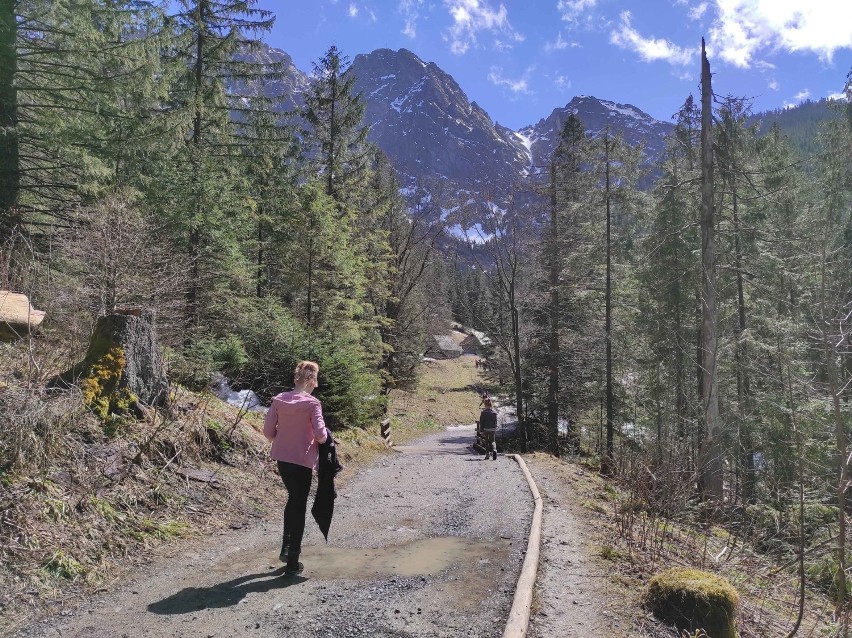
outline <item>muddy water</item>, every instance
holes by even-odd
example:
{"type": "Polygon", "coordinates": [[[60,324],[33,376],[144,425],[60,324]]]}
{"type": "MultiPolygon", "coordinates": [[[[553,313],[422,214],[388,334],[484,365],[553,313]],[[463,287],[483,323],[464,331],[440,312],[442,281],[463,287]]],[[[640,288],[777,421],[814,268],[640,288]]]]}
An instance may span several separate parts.
{"type": "Polygon", "coordinates": [[[302,559],[310,567],[311,577],[323,579],[369,579],[394,575],[407,577],[435,575],[451,567],[463,564],[479,567],[503,565],[508,558],[509,542],[502,539],[489,543],[458,537],[438,537],[422,539],[406,544],[372,548],[348,548],[314,547],[304,548],[302,559]]]}

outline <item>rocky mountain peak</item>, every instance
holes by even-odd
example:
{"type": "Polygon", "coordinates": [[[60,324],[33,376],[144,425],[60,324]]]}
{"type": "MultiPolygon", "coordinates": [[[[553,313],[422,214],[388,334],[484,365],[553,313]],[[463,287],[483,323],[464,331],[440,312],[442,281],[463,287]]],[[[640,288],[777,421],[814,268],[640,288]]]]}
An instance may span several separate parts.
{"type": "MultiPolygon", "coordinates": [[[[585,95],[577,96],[536,123],[515,131],[494,122],[481,106],[470,100],[454,78],[433,62],[426,62],[410,50],[381,48],[353,58],[351,69],[355,77],[355,91],[361,94],[365,103],[365,122],[370,128],[369,137],[390,159],[405,190],[418,185],[433,193],[437,189],[458,197],[467,197],[466,192],[475,192],[494,201],[531,176],[545,172],[565,122],[571,113],[577,113],[589,135],[598,136],[608,127],[613,134],[622,133],[629,144],[642,144],[649,163],[660,157],[665,150],[665,137],[674,129],[671,124],[658,121],[637,107],[585,95]]],[[[304,104],[304,96],[310,86],[310,77],[295,68],[289,55],[278,49],[262,47],[254,54],[261,60],[281,63],[286,70],[285,77],[266,88],[267,95],[285,95],[285,109],[291,110],[304,104]]]]}
{"type": "Polygon", "coordinates": [[[525,154],[497,128],[483,109],[471,101],[453,78],[434,63],[426,63],[407,49],[398,50],[380,49],[368,54],[358,55],[353,62],[352,71],[356,78],[356,90],[361,92],[366,102],[365,120],[370,127],[370,137],[390,158],[407,187],[415,182],[447,180],[460,186],[473,187],[478,184],[511,183],[516,179],[525,160],[525,154]]]}
{"type": "Polygon", "coordinates": [[[608,127],[612,134],[622,134],[627,142],[632,145],[643,145],[646,160],[652,161],[661,156],[665,147],[665,138],[673,131],[674,125],[657,120],[633,105],[618,103],[589,96],[582,95],[574,97],[566,106],[554,109],[548,117],[541,119],[538,123],[522,128],[517,134],[529,144],[531,166],[543,166],[548,162],[558,143],[559,136],[566,121],[571,114],[578,115],[586,132],[593,137],[601,136],[608,127]]]}

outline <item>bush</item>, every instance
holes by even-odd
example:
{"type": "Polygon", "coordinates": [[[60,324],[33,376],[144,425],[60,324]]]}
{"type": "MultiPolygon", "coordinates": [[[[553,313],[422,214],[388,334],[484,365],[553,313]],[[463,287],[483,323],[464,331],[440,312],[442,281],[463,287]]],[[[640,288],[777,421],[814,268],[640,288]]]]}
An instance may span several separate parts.
{"type": "Polygon", "coordinates": [[[750,536],[755,546],[759,551],[767,553],[775,550],[782,549],[786,539],[782,534],[782,517],[779,511],[771,507],[763,505],[750,505],[745,508],[745,529],[750,536]]]}
{"type": "Polygon", "coordinates": [[[726,580],[712,573],[690,568],[673,568],[660,573],[651,579],[645,595],[645,604],[658,618],[683,630],[692,631],[701,629],[711,638],[736,638],[735,612],[739,602],[739,594],[726,580]]]}
{"type": "Polygon", "coordinates": [[[218,371],[229,377],[237,377],[248,360],[248,354],[240,337],[232,333],[219,338],[213,337],[202,338],[181,352],[172,351],[168,353],[170,375],[173,380],[192,390],[199,391],[207,387],[218,371]]]}
{"type": "Polygon", "coordinates": [[[332,428],[364,425],[378,418],[382,411],[384,397],[380,397],[380,380],[378,375],[369,369],[364,352],[357,343],[352,343],[335,334],[319,334],[308,331],[300,320],[278,302],[270,299],[262,299],[240,313],[241,324],[233,326],[245,349],[245,358],[237,374],[232,377],[232,387],[250,387],[265,402],[278,393],[292,388],[292,376],[297,362],[305,359],[317,361],[320,366],[320,384],[315,394],[323,404],[323,411],[327,424],[332,428]]]}
{"type": "MultiPolygon", "coordinates": [[[[839,569],[835,553],[823,556],[815,562],[806,566],[806,573],[808,581],[812,585],[836,599],[837,585],[837,577],[839,569]]],[[[846,598],[852,593],[852,584],[847,578],[846,585],[846,598]]]]}
{"type": "MultiPolygon", "coordinates": [[[[804,533],[807,544],[823,538],[829,538],[831,534],[830,527],[838,522],[838,507],[812,502],[804,504],[804,533]]],[[[792,507],[791,515],[793,527],[790,531],[797,539],[799,531],[800,520],[799,505],[792,507]]]]}

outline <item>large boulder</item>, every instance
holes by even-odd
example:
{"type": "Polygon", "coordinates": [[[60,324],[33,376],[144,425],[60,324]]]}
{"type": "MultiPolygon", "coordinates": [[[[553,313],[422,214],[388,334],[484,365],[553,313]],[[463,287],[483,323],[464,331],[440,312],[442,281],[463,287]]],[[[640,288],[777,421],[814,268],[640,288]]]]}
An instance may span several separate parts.
{"type": "Polygon", "coordinates": [[[53,385],[76,385],[81,389],[84,402],[97,414],[103,418],[112,413],[133,413],[139,416],[143,405],[162,405],[167,401],[168,383],[158,345],[153,313],[149,311],[128,310],[116,312],[98,319],[92,335],[85,359],[56,379],[53,385]]]}
{"type": "Polygon", "coordinates": [[[45,317],[45,312],[33,308],[26,295],[5,290],[0,290],[0,340],[13,340],[25,335],[36,331],[45,317]]]}

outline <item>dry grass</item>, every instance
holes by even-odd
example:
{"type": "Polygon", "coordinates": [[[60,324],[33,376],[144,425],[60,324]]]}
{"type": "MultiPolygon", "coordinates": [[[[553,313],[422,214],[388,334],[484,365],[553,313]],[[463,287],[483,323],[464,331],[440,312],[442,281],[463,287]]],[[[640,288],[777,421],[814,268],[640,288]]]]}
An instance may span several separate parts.
{"type": "Polygon", "coordinates": [[[479,414],[480,393],[486,388],[485,382],[475,365],[476,356],[465,355],[455,359],[427,361],[422,366],[422,374],[416,392],[393,391],[390,398],[389,415],[395,420],[394,427],[399,426],[400,436],[395,433],[394,438],[401,441],[409,433],[415,435],[425,429],[444,427],[456,424],[470,424],[475,422],[479,414]]]}
{"type": "MultiPolygon", "coordinates": [[[[527,455],[535,464],[547,467],[552,482],[539,488],[546,494],[570,494],[571,501],[583,509],[590,541],[598,547],[598,558],[605,559],[604,569],[612,585],[621,591],[626,604],[625,615],[631,617],[636,636],[677,637],[677,631],[663,625],[642,608],[638,593],[643,591],[651,577],[662,570],[674,566],[707,569],[725,577],[739,592],[741,599],[738,615],[738,625],[741,638],[753,638],[786,635],[792,626],[796,615],[796,580],[793,566],[780,567],[735,539],[721,527],[704,528],[688,523],[688,517],[679,522],[651,516],[647,510],[636,506],[636,496],[627,488],[604,478],[594,469],[539,453],[527,455]]],[[[827,597],[815,591],[808,591],[805,617],[798,635],[828,637],[838,635],[838,625],[832,622],[832,607],[827,597]]]]}

